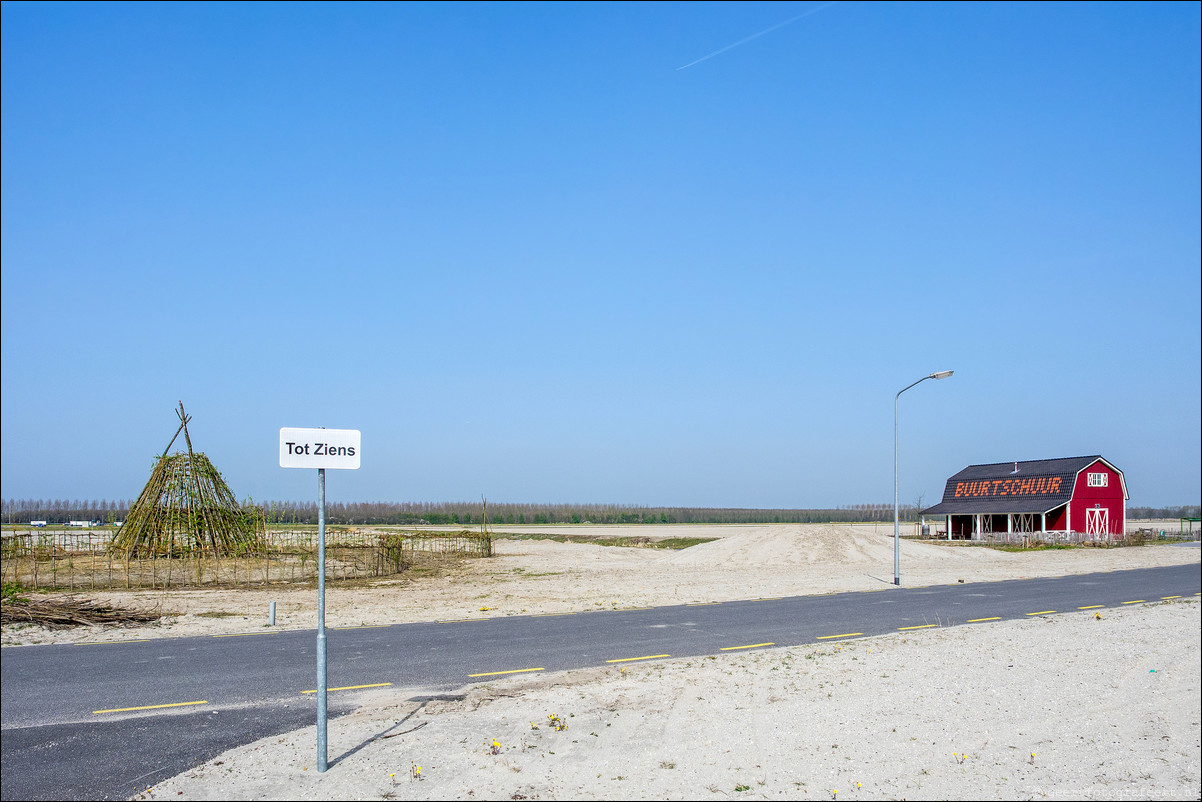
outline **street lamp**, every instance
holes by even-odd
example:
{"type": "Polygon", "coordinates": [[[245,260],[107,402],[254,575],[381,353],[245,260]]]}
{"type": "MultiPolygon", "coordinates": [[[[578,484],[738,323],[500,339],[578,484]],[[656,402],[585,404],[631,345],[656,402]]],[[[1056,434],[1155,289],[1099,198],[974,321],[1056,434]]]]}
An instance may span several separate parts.
{"type": "Polygon", "coordinates": [[[948,370],[930,374],[900,390],[895,396],[894,435],[894,477],[895,493],[894,516],[894,584],[900,586],[899,558],[900,550],[899,525],[899,512],[898,497],[899,493],[898,470],[898,400],[903,392],[928,379],[942,379],[952,376],[954,371],[948,370]]]}

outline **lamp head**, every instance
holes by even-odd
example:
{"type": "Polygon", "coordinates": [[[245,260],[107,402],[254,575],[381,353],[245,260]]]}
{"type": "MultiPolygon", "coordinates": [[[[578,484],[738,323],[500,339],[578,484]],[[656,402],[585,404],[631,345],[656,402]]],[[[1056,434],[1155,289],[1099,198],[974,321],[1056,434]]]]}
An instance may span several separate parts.
{"type": "Polygon", "coordinates": [[[950,370],[942,371],[930,374],[929,378],[936,379],[941,379],[949,377],[953,375],[954,371],[950,370]]]}

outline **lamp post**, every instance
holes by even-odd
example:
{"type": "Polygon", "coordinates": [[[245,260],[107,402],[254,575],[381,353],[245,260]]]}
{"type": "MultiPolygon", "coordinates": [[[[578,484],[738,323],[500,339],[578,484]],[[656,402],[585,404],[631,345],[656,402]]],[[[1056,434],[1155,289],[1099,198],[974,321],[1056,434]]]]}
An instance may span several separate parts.
{"type": "Polygon", "coordinates": [[[930,374],[909,385],[901,390],[895,395],[894,420],[894,478],[895,492],[894,515],[894,582],[895,586],[900,586],[900,565],[899,506],[898,502],[899,492],[898,469],[898,401],[901,394],[907,390],[928,379],[942,379],[952,376],[954,371],[948,370],[930,374]]]}

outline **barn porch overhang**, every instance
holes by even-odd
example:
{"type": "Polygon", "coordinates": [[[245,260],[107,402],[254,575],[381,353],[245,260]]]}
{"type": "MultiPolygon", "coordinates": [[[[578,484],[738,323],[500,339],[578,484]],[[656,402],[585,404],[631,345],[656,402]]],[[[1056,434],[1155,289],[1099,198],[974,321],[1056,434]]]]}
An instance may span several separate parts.
{"type": "Polygon", "coordinates": [[[1004,498],[1002,499],[958,500],[942,502],[920,512],[922,516],[945,515],[995,515],[1018,514],[1047,514],[1067,503],[1068,499],[1043,500],[1024,498],[1004,498]]]}
{"type": "Polygon", "coordinates": [[[921,511],[920,515],[923,525],[931,517],[945,518],[945,528],[939,533],[945,535],[948,540],[961,539],[979,540],[995,536],[1032,535],[1062,530],[1067,520],[1068,501],[1053,502],[1049,508],[1046,501],[1042,504],[1022,503],[1015,499],[1008,502],[976,503],[959,501],[942,503],[921,511]]]}

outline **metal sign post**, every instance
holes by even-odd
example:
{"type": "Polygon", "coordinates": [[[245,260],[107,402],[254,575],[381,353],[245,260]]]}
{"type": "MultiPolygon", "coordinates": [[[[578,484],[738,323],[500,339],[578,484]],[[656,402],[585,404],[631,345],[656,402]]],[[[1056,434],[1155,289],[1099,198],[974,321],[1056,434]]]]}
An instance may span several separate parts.
{"type": "Polygon", "coordinates": [[[318,530],[318,592],[316,649],[317,667],[317,767],[319,773],[326,771],[328,750],[327,741],[327,648],[325,625],[325,468],[318,468],[319,515],[318,530]]]}
{"type": "Polygon", "coordinates": [[[326,469],[358,469],[360,465],[360,430],[280,428],[280,466],[287,468],[316,468],[318,472],[319,519],[318,524],[318,592],[316,649],[317,654],[317,772],[325,772],[328,766],[327,717],[327,650],[325,626],[325,553],[326,469]]]}

